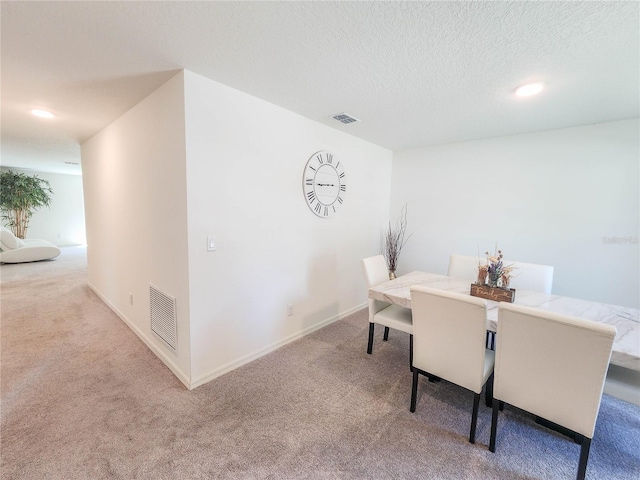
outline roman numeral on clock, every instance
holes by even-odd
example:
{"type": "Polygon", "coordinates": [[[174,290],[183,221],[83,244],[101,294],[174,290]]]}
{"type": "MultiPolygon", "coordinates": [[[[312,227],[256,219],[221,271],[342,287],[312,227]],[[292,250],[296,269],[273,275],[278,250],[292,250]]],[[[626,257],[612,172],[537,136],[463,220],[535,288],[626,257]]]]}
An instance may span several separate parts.
{"type": "Polygon", "coordinates": [[[310,203],[312,203],[316,200],[314,191],[311,191],[307,193],[307,197],[308,197],[310,203]]]}

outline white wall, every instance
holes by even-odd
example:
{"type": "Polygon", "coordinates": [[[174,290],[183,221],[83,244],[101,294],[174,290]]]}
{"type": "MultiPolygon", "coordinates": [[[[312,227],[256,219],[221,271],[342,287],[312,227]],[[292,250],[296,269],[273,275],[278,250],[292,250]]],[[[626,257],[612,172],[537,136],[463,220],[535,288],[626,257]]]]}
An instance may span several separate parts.
{"type": "MultiPolygon", "coordinates": [[[[50,207],[46,207],[36,210],[31,218],[27,232],[27,238],[36,239],[45,239],[59,246],[77,245],[86,243],[84,210],[83,205],[83,196],[82,177],[77,175],[60,174],[27,170],[10,167],[3,167],[2,170],[20,171],[30,175],[36,175],[40,178],[48,181],[53,191],[50,207]]],[[[6,224],[6,220],[1,223],[6,224]]]]}
{"type": "Polygon", "coordinates": [[[596,125],[395,152],[392,179],[391,216],[396,215],[404,204],[408,203],[408,232],[414,232],[401,256],[399,272],[423,270],[446,274],[449,254],[454,253],[475,255],[494,248],[496,241],[509,260],[547,264],[555,266],[553,293],[638,308],[640,303],[639,231],[640,213],[640,156],[639,123],[636,119],[596,125]]]}
{"type": "Polygon", "coordinates": [[[184,84],[181,72],[136,106],[82,145],[82,155],[87,231],[89,284],[103,299],[147,344],[173,371],[188,386],[190,377],[190,355],[185,146],[184,121],[184,84]],[[176,298],[178,327],[178,347],[176,353],[150,330],[149,284],[176,298]],[[130,292],[135,298],[132,306],[129,301],[130,292]]]}
{"type": "Polygon", "coordinates": [[[387,220],[390,194],[391,152],[192,73],[185,71],[189,231],[189,279],[191,299],[192,371],[194,384],[203,383],[286,342],[365,305],[367,295],[360,263],[363,257],[379,253],[380,231],[387,220]],[[308,208],[303,197],[302,176],[307,159],[317,150],[329,150],[343,161],[348,179],[348,189],[345,204],[334,217],[325,219],[315,216],[308,208]],[[217,236],[217,251],[206,252],[206,235],[217,236]],[[287,304],[294,304],[294,316],[286,316],[287,304]]]}
{"type": "Polygon", "coordinates": [[[174,371],[190,389],[366,305],[366,291],[361,269],[361,258],[378,253],[381,229],[387,221],[390,194],[391,152],[189,72],[184,71],[82,146],[90,285],[174,371]],[[302,189],[302,171],[312,152],[328,149],[343,161],[349,182],[345,204],[334,218],[320,219],[307,208],[302,189]],[[174,355],[149,328],[148,287],[150,282],[177,298],[179,351],[174,355]],[[216,235],[217,251],[206,252],[206,236],[216,235]],[[286,316],[287,305],[294,304],[294,316],[286,316]],[[136,299],[132,307],[127,300],[131,291],[136,299]]]}

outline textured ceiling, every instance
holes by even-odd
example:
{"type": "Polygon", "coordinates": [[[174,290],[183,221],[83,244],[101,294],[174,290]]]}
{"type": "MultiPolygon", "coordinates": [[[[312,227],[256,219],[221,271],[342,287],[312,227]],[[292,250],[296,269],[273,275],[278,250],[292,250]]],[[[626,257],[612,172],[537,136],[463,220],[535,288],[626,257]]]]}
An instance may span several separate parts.
{"type": "Polygon", "coordinates": [[[63,172],[80,172],[63,162],[79,162],[79,145],[157,88],[180,69],[189,70],[364,139],[394,150],[626,119],[639,117],[640,53],[639,2],[552,1],[480,2],[13,2],[1,2],[2,164],[63,172]],[[544,81],[547,89],[537,97],[524,99],[513,96],[514,87],[533,80],[544,81]],[[362,120],[357,124],[342,125],[329,117],[344,111],[362,120]],[[37,106],[51,110],[57,118],[45,121],[28,113],[37,106]]]}

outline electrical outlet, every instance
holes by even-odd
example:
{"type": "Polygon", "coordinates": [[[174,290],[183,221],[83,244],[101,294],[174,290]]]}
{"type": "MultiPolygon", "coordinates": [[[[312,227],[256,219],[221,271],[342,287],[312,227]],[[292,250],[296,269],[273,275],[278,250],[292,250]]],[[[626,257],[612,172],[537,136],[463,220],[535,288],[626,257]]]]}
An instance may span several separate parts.
{"type": "Polygon", "coordinates": [[[133,305],[134,303],[134,297],[132,293],[129,293],[129,301],[130,305],[133,305]]]}
{"type": "Polygon", "coordinates": [[[287,316],[292,316],[293,314],[293,304],[288,304],[287,307],[287,316]]]}

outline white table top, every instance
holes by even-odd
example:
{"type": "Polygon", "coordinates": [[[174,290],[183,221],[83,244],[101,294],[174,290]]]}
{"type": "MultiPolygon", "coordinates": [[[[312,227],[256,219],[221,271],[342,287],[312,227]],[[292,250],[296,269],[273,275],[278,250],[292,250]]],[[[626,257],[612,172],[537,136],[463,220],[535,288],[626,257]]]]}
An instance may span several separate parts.
{"type": "MultiPolygon", "coordinates": [[[[631,369],[640,371],[640,310],[550,294],[525,290],[517,290],[514,303],[566,315],[613,325],[617,330],[611,358],[611,363],[631,369]]],[[[375,299],[409,308],[411,308],[410,287],[415,284],[465,294],[470,292],[470,281],[436,274],[415,271],[375,286],[369,289],[369,298],[375,299]]],[[[497,330],[498,303],[487,299],[488,309],[488,327],[492,332],[497,330]]]]}

